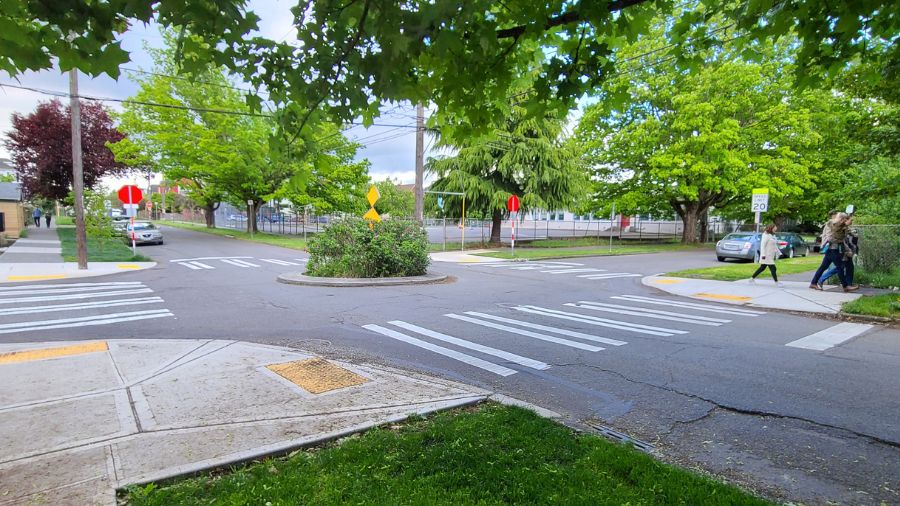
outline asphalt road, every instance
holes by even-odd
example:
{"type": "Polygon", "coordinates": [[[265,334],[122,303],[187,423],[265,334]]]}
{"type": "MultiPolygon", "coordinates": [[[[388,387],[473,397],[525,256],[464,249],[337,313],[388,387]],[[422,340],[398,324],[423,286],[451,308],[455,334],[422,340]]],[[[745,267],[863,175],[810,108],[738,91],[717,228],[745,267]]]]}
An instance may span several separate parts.
{"type": "Polygon", "coordinates": [[[433,269],[454,277],[445,284],[381,288],[323,288],[278,284],[274,277],[283,272],[302,271],[305,253],[166,227],[166,245],[142,247],[142,252],[161,264],[155,269],[76,283],[43,283],[46,293],[24,293],[0,306],[5,328],[0,339],[7,342],[113,338],[208,338],[245,340],[294,346],[342,359],[374,362],[423,371],[487,388],[561,412],[571,424],[590,430],[590,425],[602,424],[654,445],[664,459],[714,472],[778,499],[817,504],[833,501],[848,504],[900,504],[900,332],[878,326],[857,338],[823,352],[784,346],[789,342],[836,325],[836,321],[775,312],[748,313],[714,303],[699,303],[670,296],[641,284],[641,276],[676,269],[716,264],[715,258],[698,258],[696,253],[670,253],[491,265],[434,264],[433,269]],[[36,307],[62,304],[98,304],[52,312],[28,313],[36,307]],[[102,306],[109,301],[126,302],[121,307],[102,306]]]}

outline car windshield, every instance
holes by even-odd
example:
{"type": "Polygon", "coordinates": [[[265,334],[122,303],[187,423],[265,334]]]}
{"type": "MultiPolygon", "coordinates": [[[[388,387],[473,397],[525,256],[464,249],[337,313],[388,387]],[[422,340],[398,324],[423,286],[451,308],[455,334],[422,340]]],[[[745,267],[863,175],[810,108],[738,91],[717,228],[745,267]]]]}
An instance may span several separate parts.
{"type": "MultiPolygon", "coordinates": [[[[133,226],[134,231],[135,230],[144,230],[155,229],[156,227],[151,223],[135,223],[133,226]]],[[[129,228],[132,228],[132,226],[129,226],[129,228]]]]}
{"type": "Polygon", "coordinates": [[[731,234],[725,237],[725,240],[752,240],[755,234],[751,233],[743,233],[741,234],[731,234]]]}

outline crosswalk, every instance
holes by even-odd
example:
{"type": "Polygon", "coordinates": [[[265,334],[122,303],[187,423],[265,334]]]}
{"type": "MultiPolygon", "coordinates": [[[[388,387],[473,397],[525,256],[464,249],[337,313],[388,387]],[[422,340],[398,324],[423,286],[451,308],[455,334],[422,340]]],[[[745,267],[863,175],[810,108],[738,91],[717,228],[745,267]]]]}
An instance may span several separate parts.
{"type": "Polygon", "coordinates": [[[551,367],[546,360],[522,355],[532,339],[552,345],[594,353],[627,345],[627,335],[666,337],[688,334],[692,326],[717,327],[731,323],[736,319],[757,317],[766,313],[761,311],[653,297],[621,295],[609,298],[621,302],[591,301],[578,301],[561,304],[564,309],[526,304],[509,307],[514,313],[504,316],[478,311],[467,311],[442,315],[451,320],[471,325],[461,327],[446,320],[440,320],[454,330],[431,328],[401,320],[390,321],[383,325],[367,324],[362,327],[379,335],[420,348],[504,377],[518,373],[517,366],[538,370],[545,370],[551,367]],[[586,327],[600,327],[605,332],[615,332],[612,337],[591,332],[560,327],[559,320],[571,327],[573,322],[586,327]],[[644,318],[651,322],[640,323],[598,316],[591,312],[608,313],[644,318]],[[516,337],[515,352],[498,348],[494,344],[510,334],[516,337]],[[708,313],[729,314],[728,318],[712,316],[708,313]],[[659,307],[678,308],[678,311],[659,307]]]}
{"type": "Polygon", "coordinates": [[[161,297],[149,295],[154,291],[140,282],[102,282],[91,283],[50,284],[6,287],[0,287],[0,334],[6,334],[113,324],[175,316],[169,309],[158,307],[165,302],[161,297]]]}
{"type": "Polygon", "coordinates": [[[170,262],[186,268],[190,270],[212,270],[218,267],[224,267],[228,266],[246,269],[249,268],[259,268],[265,264],[287,267],[302,266],[307,262],[308,258],[297,258],[288,260],[273,258],[256,258],[248,256],[231,256],[227,257],[207,257],[187,258],[170,260],[170,262]]]}
{"type": "Polygon", "coordinates": [[[478,264],[471,264],[470,267],[484,267],[494,269],[504,269],[520,271],[536,271],[550,275],[573,274],[577,277],[589,280],[603,280],[619,278],[641,277],[643,274],[624,272],[610,272],[604,269],[585,267],[583,263],[556,261],[526,262],[502,262],[478,264]]]}

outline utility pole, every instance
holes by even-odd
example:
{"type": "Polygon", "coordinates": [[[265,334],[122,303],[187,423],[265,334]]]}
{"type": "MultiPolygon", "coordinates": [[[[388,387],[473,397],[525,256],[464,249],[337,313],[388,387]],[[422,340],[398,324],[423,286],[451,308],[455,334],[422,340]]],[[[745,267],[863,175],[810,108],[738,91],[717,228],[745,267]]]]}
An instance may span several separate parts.
{"type": "Polygon", "coordinates": [[[76,241],[78,261],[78,269],[83,270],[88,269],[87,260],[86,237],[83,196],[84,190],[81,137],[80,112],[80,105],[78,94],[77,69],[73,68],[70,72],[70,98],[71,122],[73,183],[76,233],[76,241]]]}
{"type": "Polygon", "coordinates": [[[422,103],[418,103],[416,118],[417,122],[416,139],[416,153],[415,206],[415,219],[420,223],[424,223],[424,107],[422,103]]]}

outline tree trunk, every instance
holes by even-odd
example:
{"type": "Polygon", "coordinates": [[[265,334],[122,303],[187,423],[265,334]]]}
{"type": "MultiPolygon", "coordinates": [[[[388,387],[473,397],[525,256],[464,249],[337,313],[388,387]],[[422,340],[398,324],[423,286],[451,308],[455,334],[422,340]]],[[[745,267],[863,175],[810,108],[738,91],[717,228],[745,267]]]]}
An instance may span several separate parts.
{"type": "MultiPolygon", "coordinates": [[[[780,214],[779,215],[775,217],[773,221],[776,226],[779,230],[782,230],[783,228],[784,223],[786,219],[786,215],[780,214]]],[[[761,224],[764,225],[764,223],[761,224]]]]}
{"type": "Polygon", "coordinates": [[[697,243],[698,239],[698,236],[699,206],[698,202],[691,202],[679,206],[678,213],[681,217],[683,222],[683,227],[682,244],[690,244],[697,243]]]}
{"type": "Polygon", "coordinates": [[[499,245],[501,241],[501,233],[502,215],[500,210],[495,209],[492,214],[492,222],[491,233],[489,241],[491,244],[495,244],[499,245]]]}
{"type": "Polygon", "coordinates": [[[708,208],[700,213],[700,221],[699,240],[702,244],[708,242],[709,238],[709,221],[708,208]]]}
{"type": "Polygon", "coordinates": [[[207,204],[204,208],[205,220],[207,228],[216,228],[215,223],[215,211],[217,206],[214,204],[207,204]]]}
{"type": "Polygon", "coordinates": [[[259,209],[258,210],[259,205],[254,202],[252,206],[248,205],[248,214],[247,229],[248,233],[254,233],[258,232],[257,217],[259,209]]]}

